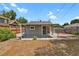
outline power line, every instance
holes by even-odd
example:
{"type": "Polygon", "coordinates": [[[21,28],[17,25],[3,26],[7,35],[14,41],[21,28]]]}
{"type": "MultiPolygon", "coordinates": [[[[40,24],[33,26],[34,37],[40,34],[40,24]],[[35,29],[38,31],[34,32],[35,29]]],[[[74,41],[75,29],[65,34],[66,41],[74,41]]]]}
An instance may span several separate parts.
{"type": "MultiPolygon", "coordinates": [[[[59,15],[60,15],[60,14],[64,8],[66,4],[65,3],[63,4],[62,5],[59,9],[61,10],[59,11],[58,11],[54,14],[59,15]]],[[[50,18],[49,20],[51,20],[50,18]]]]}
{"type": "MultiPolygon", "coordinates": [[[[64,15],[61,16],[61,19],[63,16],[63,18],[67,16],[70,11],[76,4],[74,2],[65,13],[64,11],[64,15]]],[[[57,12],[56,16],[57,15],[61,15],[62,10],[63,10],[66,5],[67,4],[63,4],[61,8],[61,11],[57,12]]]]}
{"type": "MultiPolygon", "coordinates": [[[[64,11],[64,15],[60,16],[62,18],[66,17],[68,14],[69,12],[70,14],[70,12],[75,5],[76,7],[76,4],[74,2],[65,13],[64,11]]],[[[61,14],[60,13],[60,15],[61,15],[61,14]]]]}
{"type": "Polygon", "coordinates": [[[73,3],[65,13],[62,17],[65,17],[67,14],[68,16],[68,14],[72,8],[77,4],[73,3]],[[70,9],[70,10],[69,11],[69,9],[70,9]]]}
{"type": "Polygon", "coordinates": [[[56,15],[59,15],[62,11],[66,5],[65,3],[61,6],[60,11],[57,12],[56,15]]]}

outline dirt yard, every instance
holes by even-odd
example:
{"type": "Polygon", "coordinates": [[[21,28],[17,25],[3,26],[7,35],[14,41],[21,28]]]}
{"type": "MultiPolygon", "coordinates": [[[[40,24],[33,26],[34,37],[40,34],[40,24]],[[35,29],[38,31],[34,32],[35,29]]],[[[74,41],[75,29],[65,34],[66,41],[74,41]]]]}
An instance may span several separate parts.
{"type": "Polygon", "coordinates": [[[9,55],[7,56],[12,55],[12,56],[17,55],[21,56],[19,55],[23,56],[22,55],[24,56],[25,55],[34,55],[34,49],[39,48],[37,47],[42,47],[51,46],[51,43],[48,41],[46,41],[42,40],[44,41],[38,40],[40,41],[36,40],[7,40],[9,41],[1,42],[0,43],[0,55],[9,55]]]}
{"type": "Polygon", "coordinates": [[[68,56],[72,55],[76,55],[77,56],[78,55],[79,57],[79,40],[7,40],[9,41],[0,42],[0,55],[3,56],[35,56],[33,55],[38,56],[57,56],[55,55],[60,56],[66,55],[64,56],[68,55],[68,56]]]}

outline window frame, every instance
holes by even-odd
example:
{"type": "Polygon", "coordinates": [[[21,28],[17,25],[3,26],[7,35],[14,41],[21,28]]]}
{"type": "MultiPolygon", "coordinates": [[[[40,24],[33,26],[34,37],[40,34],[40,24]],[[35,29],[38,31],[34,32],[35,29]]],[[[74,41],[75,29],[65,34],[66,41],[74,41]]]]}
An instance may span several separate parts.
{"type": "Polygon", "coordinates": [[[30,26],[30,30],[35,30],[35,26],[30,26]]]}

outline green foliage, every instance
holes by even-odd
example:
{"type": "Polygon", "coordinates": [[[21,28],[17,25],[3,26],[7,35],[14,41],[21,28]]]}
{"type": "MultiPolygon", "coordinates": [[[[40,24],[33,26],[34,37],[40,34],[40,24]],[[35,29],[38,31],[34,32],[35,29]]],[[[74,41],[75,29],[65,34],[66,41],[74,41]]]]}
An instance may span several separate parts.
{"type": "Polygon", "coordinates": [[[72,24],[79,23],[79,19],[75,19],[71,21],[70,24],[72,24]]]}
{"type": "Polygon", "coordinates": [[[11,19],[11,20],[15,20],[16,18],[16,12],[12,10],[8,11],[3,10],[1,14],[0,15],[11,19]]]}
{"type": "Polygon", "coordinates": [[[16,20],[21,24],[27,23],[27,20],[23,17],[18,17],[20,18],[16,20]]]}
{"type": "Polygon", "coordinates": [[[69,25],[69,23],[64,23],[63,26],[69,25]]]}
{"type": "Polygon", "coordinates": [[[10,16],[9,16],[11,20],[15,20],[16,16],[16,12],[12,10],[8,12],[10,16]]]}
{"type": "Polygon", "coordinates": [[[33,40],[37,40],[37,37],[35,36],[34,35],[33,40]]]}
{"type": "Polygon", "coordinates": [[[4,41],[12,38],[15,38],[15,34],[13,33],[8,29],[4,28],[0,28],[0,41],[4,41]]]}

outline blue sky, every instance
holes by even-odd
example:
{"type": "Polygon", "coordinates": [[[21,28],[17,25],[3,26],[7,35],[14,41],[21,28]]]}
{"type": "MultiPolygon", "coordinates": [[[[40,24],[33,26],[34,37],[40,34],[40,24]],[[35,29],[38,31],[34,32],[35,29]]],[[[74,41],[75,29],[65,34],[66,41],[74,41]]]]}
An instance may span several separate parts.
{"type": "Polygon", "coordinates": [[[8,10],[12,10],[16,11],[17,15],[17,18],[21,16],[22,16],[29,20],[30,21],[44,20],[42,21],[46,20],[46,21],[50,19],[52,23],[57,23],[62,24],[66,22],[70,22],[71,20],[75,18],[79,18],[79,4],[71,3],[14,3],[16,4],[12,3],[6,3],[8,4],[1,3],[0,6],[0,12],[3,10],[10,11],[8,10]]]}

